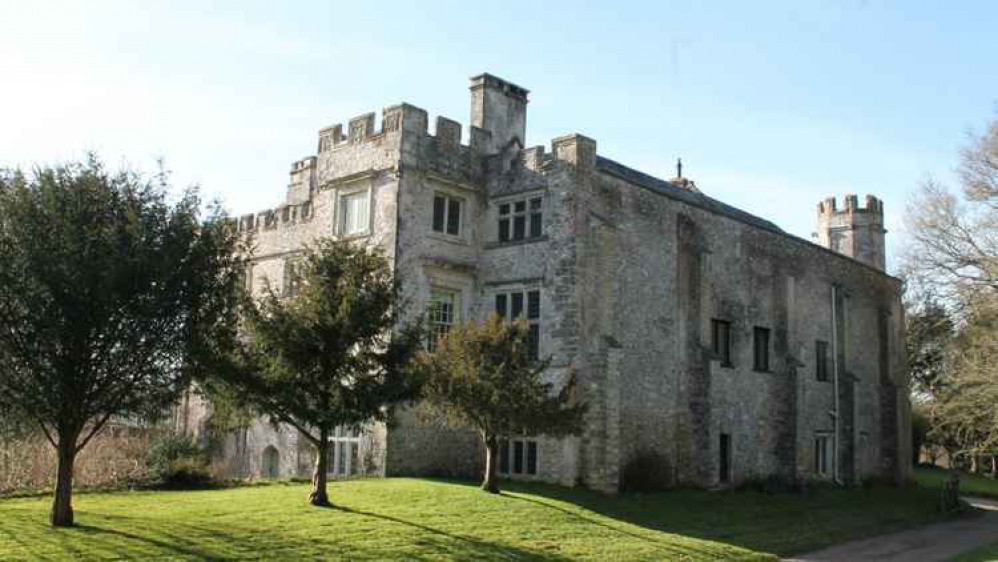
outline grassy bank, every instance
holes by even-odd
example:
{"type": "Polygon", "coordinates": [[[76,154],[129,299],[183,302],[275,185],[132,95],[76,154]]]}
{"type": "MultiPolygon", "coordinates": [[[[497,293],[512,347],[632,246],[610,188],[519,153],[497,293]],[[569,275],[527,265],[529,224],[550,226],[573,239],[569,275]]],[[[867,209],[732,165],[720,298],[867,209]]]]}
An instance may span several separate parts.
{"type": "Polygon", "coordinates": [[[931,490],[816,490],[804,495],[768,495],[757,492],[678,491],[613,498],[589,491],[530,484],[513,484],[500,496],[491,496],[466,483],[413,479],[339,481],[331,485],[330,494],[337,507],[326,509],[305,506],[306,485],[288,484],[186,492],[126,492],[80,495],[76,500],[78,528],[51,530],[46,524],[47,498],[0,499],[0,559],[83,557],[264,558],[437,559],[561,560],[572,559],[674,559],[678,560],[763,559],[807,551],[838,542],[935,520],[936,493],[931,490]]]}

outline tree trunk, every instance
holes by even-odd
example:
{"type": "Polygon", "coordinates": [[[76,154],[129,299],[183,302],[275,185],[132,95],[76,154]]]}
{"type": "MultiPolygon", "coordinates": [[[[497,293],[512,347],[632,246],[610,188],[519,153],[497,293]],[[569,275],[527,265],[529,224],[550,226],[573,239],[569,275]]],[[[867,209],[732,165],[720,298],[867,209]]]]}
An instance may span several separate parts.
{"type": "Polygon", "coordinates": [[[328,501],[327,490],[328,443],[328,431],[324,429],[320,431],[319,446],[317,446],[318,452],[312,480],[312,488],[308,497],[309,504],[325,507],[333,505],[328,501]]]}
{"type": "Polygon", "coordinates": [[[486,458],[485,477],[481,487],[489,493],[498,494],[500,490],[499,489],[497,477],[497,471],[499,459],[499,452],[498,441],[495,436],[490,436],[485,438],[486,450],[486,458]]]}
{"type": "Polygon", "coordinates": [[[57,449],[57,480],[51,514],[51,524],[56,527],[71,527],[74,523],[74,515],[71,502],[74,466],[76,453],[75,440],[60,436],[57,449]]]}

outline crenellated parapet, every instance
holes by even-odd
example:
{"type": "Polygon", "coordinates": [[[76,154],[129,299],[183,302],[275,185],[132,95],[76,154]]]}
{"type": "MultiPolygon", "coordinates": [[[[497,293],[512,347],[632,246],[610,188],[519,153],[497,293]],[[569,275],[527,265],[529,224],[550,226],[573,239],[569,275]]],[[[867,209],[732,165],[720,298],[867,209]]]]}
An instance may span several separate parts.
{"type": "Polygon", "coordinates": [[[866,195],[863,206],[856,195],[851,194],[844,196],[841,208],[835,197],[827,198],[818,204],[816,239],[818,244],[844,255],[851,257],[881,270],[885,270],[885,247],[884,208],[883,202],[873,195],[866,195]]]}
{"type": "Polygon", "coordinates": [[[824,215],[831,215],[841,213],[863,213],[874,217],[878,217],[882,219],[884,211],[883,202],[873,195],[866,195],[864,205],[860,206],[857,195],[850,194],[843,197],[843,204],[841,208],[837,205],[837,198],[833,197],[827,198],[818,204],[818,210],[819,216],[824,215]]]}
{"type": "Polygon", "coordinates": [[[241,216],[238,220],[238,230],[243,233],[272,231],[302,223],[309,222],[313,217],[313,205],[310,200],[299,204],[284,204],[273,209],[269,209],[241,216]]]}

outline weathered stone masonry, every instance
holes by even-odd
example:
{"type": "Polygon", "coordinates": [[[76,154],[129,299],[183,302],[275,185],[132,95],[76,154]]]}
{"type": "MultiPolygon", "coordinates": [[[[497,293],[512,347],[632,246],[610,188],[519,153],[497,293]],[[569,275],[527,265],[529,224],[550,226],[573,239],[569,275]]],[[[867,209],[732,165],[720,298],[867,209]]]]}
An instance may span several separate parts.
{"type": "MultiPolygon", "coordinates": [[[[340,236],[383,248],[403,281],[412,316],[431,308],[442,323],[480,319],[498,307],[520,302],[538,328],[540,353],[554,360],[547,376],[559,386],[574,372],[589,408],[584,433],[577,437],[514,436],[507,449],[511,476],[616,491],[625,466],[639,455],[655,454],[663,477],[676,484],[710,487],[774,475],[790,479],[825,478],[851,484],[873,476],[906,477],[909,415],[903,361],[903,322],[898,281],[884,273],[883,205],[871,196],[862,207],[849,195],[841,209],[829,198],[818,207],[818,245],[790,235],[771,223],[710,198],[684,177],[665,182],[598,155],[596,141],[578,134],[553,139],[550,149],[525,146],[527,90],[485,73],[471,79],[471,121],[465,145],[460,122],[438,116],[431,136],[426,111],[407,104],[385,108],[379,125],[373,112],[319,131],[318,153],[294,163],[284,205],[240,218],[240,228],[256,243],[249,282],[256,293],[268,284],[280,290],[300,248],[321,236],[340,236]],[[726,326],[728,365],[716,352],[719,325],[726,326]],[[827,380],[818,380],[819,345],[825,349],[827,380]]],[[[432,420],[415,408],[395,410],[391,423],[374,425],[338,444],[335,475],[478,474],[484,454],[474,432],[432,420]]],[[[311,450],[292,430],[260,423],[230,440],[224,454],[236,476],[303,475],[311,468],[311,450]]]]}

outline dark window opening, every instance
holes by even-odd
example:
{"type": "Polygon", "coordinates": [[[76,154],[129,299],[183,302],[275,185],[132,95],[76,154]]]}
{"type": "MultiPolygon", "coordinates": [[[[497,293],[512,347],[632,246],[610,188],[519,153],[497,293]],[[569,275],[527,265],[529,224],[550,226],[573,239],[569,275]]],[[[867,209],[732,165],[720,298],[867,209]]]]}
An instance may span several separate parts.
{"type": "Polygon", "coordinates": [[[527,293],[528,306],[527,304],[527,315],[528,319],[536,319],[540,317],[540,292],[535,290],[527,293]]]}
{"type": "Polygon", "coordinates": [[[510,239],[510,222],[509,218],[503,218],[499,220],[499,242],[508,242],[510,239]]]}
{"type": "Polygon", "coordinates": [[[511,308],[510,319],[515,320],[520,317],[523,311],[523,293],[517,292],[511,294],[511,308]]]}
{"type": "Polygon", "coordinates": [[[499,439],[499,460],[498,473],[508,475],[537,475],[539,466],[538,445],[535,440],[522,438],[499,439]]]}
{"type": "Polygon", "coordinates": [[[495,309],[500,318],[506,318],[507,300],[507,294],[497,294],[495,298],[495,309]]]}
{"type": "Polygon", "coordinates": [[[528,346],[528,358],[535,361],[539,359],[539,344],[540,337],[538,324],[534,323],[529,325],[528,346]]]}
{"type": "Polygon", "coordinates": [[[513,229],[513,240],[521,240],[525,238],[526,217],[522,215],[514,216],[513,229]]]}
{"type": "Polygon", "coordinates": [[[827,382],[829,379],[829,365],[828,342],[817,340],[815,346],[815,357],[816,377],[817,381],[827,382]]]}
{"type": "Polygon", "coordinates": [[[712,331],[712,352],[714,357],[720,361],[723,366],[732,366],[731,357],[730,322],[716,319],[712,319],[711,323],[712,331]]]}
{"type": "Polygon", "coordinates": [[[433,219],[433,230],[439,232],[443,232],[445,228],[446,206],[446,199],[442,196],[434,196],[433,219]]]}
{"type": "Polygon", "coordinates": [[[456,236],[460,235],[460,231],[462,206],[462,200],[444,195],[437,195],[434,197],[433,212],[433,222],[432,227],[434,231],[456,236]]]}
{"type": "Polygon", "coordinates": [[[523,200],[500,204],[498,208],[498,240],[502,242],[517,241],[542,237],[543,230],[543,197],[537,197],[527,200],[523,200]]]}
{"type": "Polygon", "coordinates": [[[454,199],[450,199],[448,205],[448,210],[447,233],[455,236],[459,234],[460,227],[461,207],[461,201],[454,199]]]}
{"type": "Polygon", "coordinates": [[[720,441],[719,476],[720,483],[729,483],[731,479],[731,439],[729,434],[720,434],[720,441]]]}
{"type": "Polygon", "coordinates": [[[754,370],[764,372],[768,372],[770,368],[769,353],[770,329],[761,327],[754,327],[754,370]]]}
{"type": "Polygon", "coordinates": [[[510,321],[525,317],[529,327],[526,344],[526,351],[528,359],[535,361],[540,358],[540,333],[541,295],[539,290],[531,290],[526,292],[520,291],[505,293],[496,293],[495,298],[495,312],[501,319],[510,321]]]}

